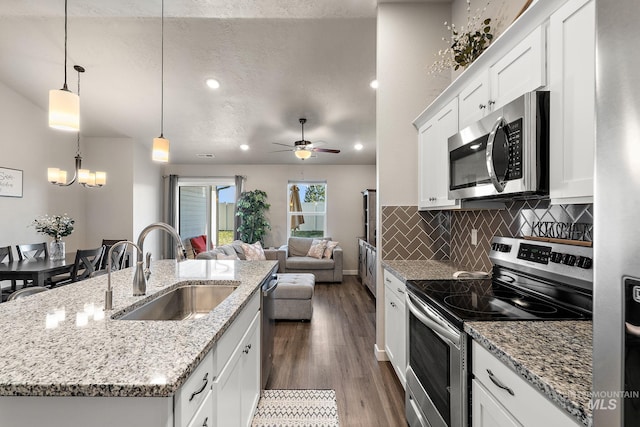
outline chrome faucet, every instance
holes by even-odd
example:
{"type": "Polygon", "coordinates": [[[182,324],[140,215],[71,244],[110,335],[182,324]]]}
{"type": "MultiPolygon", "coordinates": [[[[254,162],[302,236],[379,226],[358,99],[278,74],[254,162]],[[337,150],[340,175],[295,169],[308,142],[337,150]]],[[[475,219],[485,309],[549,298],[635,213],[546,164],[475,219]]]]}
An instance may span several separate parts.
{"type": "Polygon", "coordinates": [[[138,296],[145,295],[147,281],[151,273],[150,267],[151,255],[149,252],[146,257],[147,263],[146,268],[143,268],[143,248],[144,240],[150,231],[157,229],[163,230],[173,236],[177,242],[176,247],[176,258],[178,262],[182,261],[186,259],[186,251],[182,243],[181,237],[173,227],[165,223],[157,222],[149,225],[142,230],[138,238],[137,245],[139,248],[137,256],[136,269],[133,281],[133,295],[138,296]]]}
{"type": "Polygon", "coordinates": [[[123,240],[124,241],[119,241],[112,245],[107,255],[107,273],[108,277],[107,286],[107,290],[105,296],[105,310],[112,310],[112,299],[111,277],[112,257],[112,253],[115,248],[121,245],[130,245],[136,248],[140,255],[141,251],[140,247],[131,241],[123,240]]]}

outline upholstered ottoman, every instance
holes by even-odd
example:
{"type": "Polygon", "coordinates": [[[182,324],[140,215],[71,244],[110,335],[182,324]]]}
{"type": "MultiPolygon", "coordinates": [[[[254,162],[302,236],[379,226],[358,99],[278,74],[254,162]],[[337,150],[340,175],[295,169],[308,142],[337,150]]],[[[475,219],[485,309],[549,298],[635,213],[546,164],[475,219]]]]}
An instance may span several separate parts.
{"type": "Polygon", "coordinates": [[[313,313],[313,298],[315,282],[315,277],[313,274],[303,273],[298,274],[288,273],[278,274],[278,285],[274,292],[275,319],[282,320],[310,320],[313,313]]]}

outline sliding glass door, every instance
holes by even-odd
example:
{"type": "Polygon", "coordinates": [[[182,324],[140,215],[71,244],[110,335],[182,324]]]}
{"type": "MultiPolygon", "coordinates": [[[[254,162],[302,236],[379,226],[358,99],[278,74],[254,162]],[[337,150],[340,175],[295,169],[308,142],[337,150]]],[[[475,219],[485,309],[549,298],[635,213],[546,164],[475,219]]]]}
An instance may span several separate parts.
{"type": "Polygon", "coordinates": [[[177,219],[178,231],[183,240],[204,235],[204,240],[207,244],[208,249],[233,241],[235,201],[235,188],[233,179],[215,178],[208,179],[178,178],[178,200],[177,219]]]}

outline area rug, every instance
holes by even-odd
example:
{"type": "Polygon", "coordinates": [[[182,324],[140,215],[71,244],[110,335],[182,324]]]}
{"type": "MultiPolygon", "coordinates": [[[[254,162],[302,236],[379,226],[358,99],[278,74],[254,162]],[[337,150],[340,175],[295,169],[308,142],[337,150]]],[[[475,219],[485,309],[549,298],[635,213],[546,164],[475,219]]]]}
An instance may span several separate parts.
{"type": "Polygon", "coordinates": [[[264,390],[261,395],[251,427],[338,427],[339,423],[335,390],[264,390]]]}

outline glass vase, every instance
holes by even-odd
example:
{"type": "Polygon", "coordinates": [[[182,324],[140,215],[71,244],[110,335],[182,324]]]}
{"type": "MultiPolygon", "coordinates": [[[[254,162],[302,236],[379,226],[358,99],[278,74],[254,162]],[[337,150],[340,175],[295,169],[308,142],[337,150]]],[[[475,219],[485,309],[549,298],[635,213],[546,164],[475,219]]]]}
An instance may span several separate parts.
{"type": "Polygon", "coordinates": [[[64,260],[66,252],[65,251],[65,242],[60,240],[58,241],[55,240],[51,242],[50,241],[49,254],[50,259],[55,261],[60,260],[64,260]]]}

